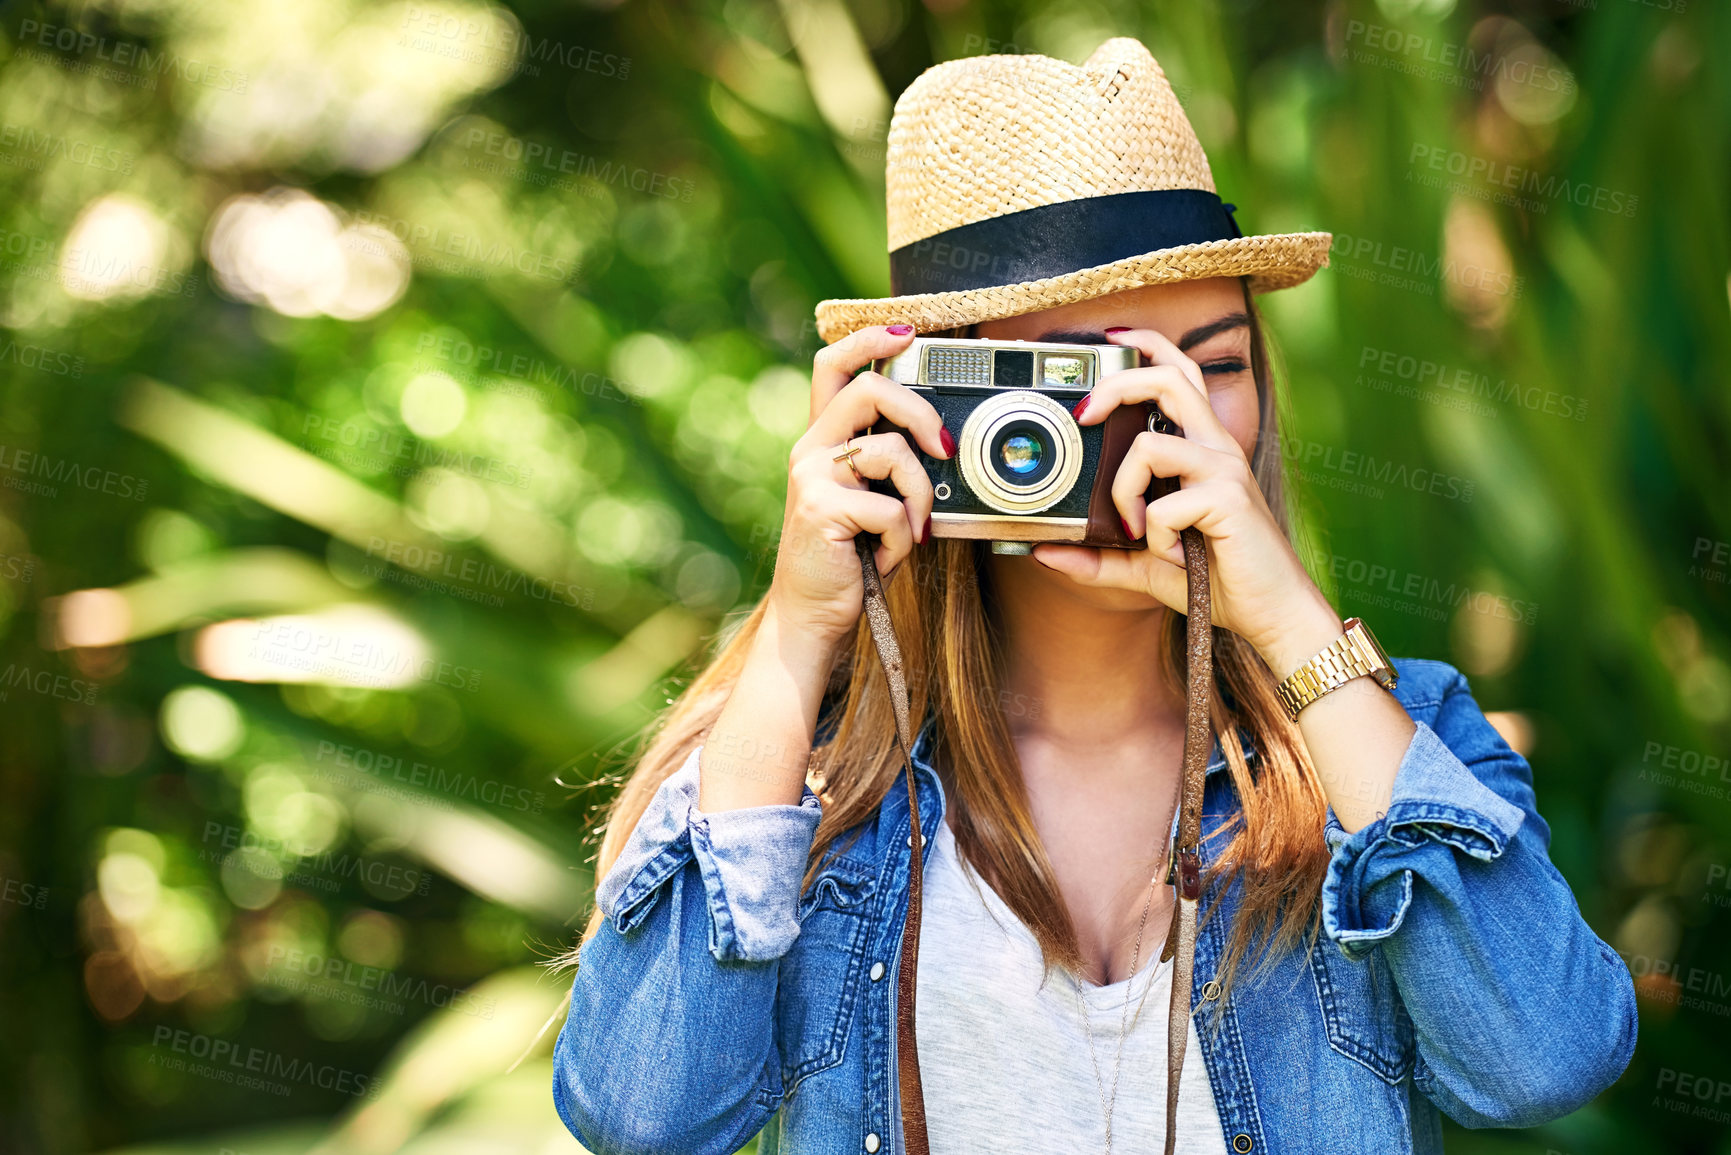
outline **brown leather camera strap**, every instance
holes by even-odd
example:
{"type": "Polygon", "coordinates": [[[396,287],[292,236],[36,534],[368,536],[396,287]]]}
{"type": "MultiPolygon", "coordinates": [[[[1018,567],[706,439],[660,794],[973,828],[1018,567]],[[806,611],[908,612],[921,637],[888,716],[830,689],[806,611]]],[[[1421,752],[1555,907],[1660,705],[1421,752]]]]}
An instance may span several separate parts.
{"type": "Polygon", "coordinates": [[[924,839],[911,754],[912,738],[904,663],[874,559],[874,537],[863,533],[855,537],[862,570],[865,613],[890,690],[899,743],[902,749],[910,815],[910,861],[908,910],[903,934],[897,986],[897,1070],[906,1155],[929,1155],[929,1149],[915,1035],[915,1003],[924,839]]]}
{"type": "Polygon", "coordinates": [[[1170,881],[1174,882],[1176,903],[1162,961],[1176,956],[1172,978],[1168,1031],[1168,1063],[1165,1155],[1173,1155],[1180,1081],[1190,1024],[1192,983],[1199,903],[1202,891],[1200,851],[1201,813],[1207,762],[1213,745],[1210,720],[1213,677],[1211,590],[1205,544],[1201,531],[1191,527],[1180,532],[1187,572],[1187,649],[1186,730],[1178,813],[1178,829],[1172,852],[1170,881]]]}
{"type": "MultiPolygon", "coordinates": [[[[1201,894],[1200,833],[1204,777],[1212,743],[1210,712],[1213,678],[1210,586],[1204,540],[1199,530],[1187,528],[1181,534],[1187,573],[1187,710],[1176,841],[1170,850],[1170,879],[1176,887],[1176,905],[1161,962],[1176,955],[1168,1029],[1168,1067],[1165,1153],[1174,1155],[1179,1084],[1188,1036],[1198,905],[1201,894]]],[[[864,610],[889,686],[903,758],[910,815],[910,857],[908,909],[903,931],[897,987],[897,1072],[906,1155],[930,1155],[915,1033],[915,1010],[924,840],[911,755],[913,741],[904,663],[873,556],[875,542],[870,534],[856,537],[864,588],[864,610]]]]}

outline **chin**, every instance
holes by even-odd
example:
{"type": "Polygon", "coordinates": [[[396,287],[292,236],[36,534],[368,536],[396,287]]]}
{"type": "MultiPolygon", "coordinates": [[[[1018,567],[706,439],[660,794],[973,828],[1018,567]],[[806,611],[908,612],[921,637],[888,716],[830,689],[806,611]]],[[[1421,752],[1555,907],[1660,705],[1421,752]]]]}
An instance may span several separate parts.
{"type": "Polygon", "coordinates": [[[1048,568],[1031,556],[995,556],[991,557],[993,564],[1010,570],[1015,578],[1046,589],[1054,596],[1064,597],[1100,610],[1120,612],[1143,612],[1162,608],[1164,604],[1151,594],[1125,589],[1082,585],[1064,574],[1048,568]]]}

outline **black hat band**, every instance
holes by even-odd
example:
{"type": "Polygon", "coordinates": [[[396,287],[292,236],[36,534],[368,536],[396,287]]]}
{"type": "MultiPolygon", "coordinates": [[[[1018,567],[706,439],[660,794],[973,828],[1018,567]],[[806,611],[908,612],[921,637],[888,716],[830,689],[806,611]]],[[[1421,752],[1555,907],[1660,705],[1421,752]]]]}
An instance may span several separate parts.
{"type": "Polygon", "coordinates": [[[1046,279],[1172,247],[1243,236],[1233,215],[1234,205],[1223,203],[1217,194],[1194,188],[1129,192],[1048,204],[959,226],[909,244],[890,252],[891,284],[893,295],[963,291],[1046,279]]]}

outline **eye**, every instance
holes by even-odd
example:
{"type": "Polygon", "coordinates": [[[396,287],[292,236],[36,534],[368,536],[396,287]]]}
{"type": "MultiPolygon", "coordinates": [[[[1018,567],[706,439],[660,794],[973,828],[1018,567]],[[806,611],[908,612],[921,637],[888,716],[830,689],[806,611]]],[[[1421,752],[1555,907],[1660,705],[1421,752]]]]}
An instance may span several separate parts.
{"type": "Polygon", "coordinates": [[[1207,363],[1199,367],[1205,375],[1214,374],[1228,374],[1242,372],[1247,367],[1241,359],[1235,358],[1224,358],[1207,363]]]}

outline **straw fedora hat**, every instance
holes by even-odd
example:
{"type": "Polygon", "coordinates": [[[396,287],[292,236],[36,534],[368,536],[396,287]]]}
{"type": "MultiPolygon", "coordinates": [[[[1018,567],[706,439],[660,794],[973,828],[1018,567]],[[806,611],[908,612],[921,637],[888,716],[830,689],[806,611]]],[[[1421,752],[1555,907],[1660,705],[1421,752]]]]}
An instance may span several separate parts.
{"type": "Polygon", "coordinates": [[[1040,55],[993,55],[945,62],[923,72],[897,100],[887,139],[887,220],[893,297],[825,300],[816,307],[817,332],[829,343],[865,326],[902,322],[927,332],[1028,313],[1150,284],[1224,276],[1248,276],[1253,293],[1300,285],[1327,263],[1332,234],[1323,232],[1244,236],[1217,193],[1207,158],[1161,67],[1137,39],[1109,38],[1080,66],[1040,55]]]}

